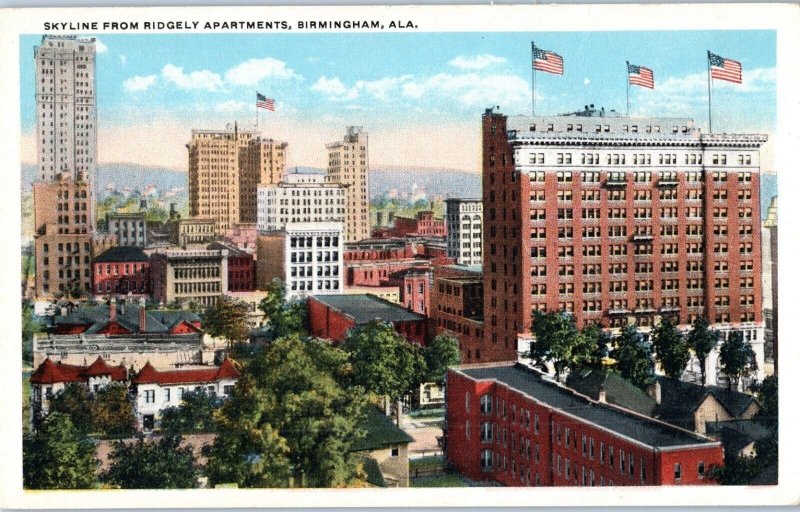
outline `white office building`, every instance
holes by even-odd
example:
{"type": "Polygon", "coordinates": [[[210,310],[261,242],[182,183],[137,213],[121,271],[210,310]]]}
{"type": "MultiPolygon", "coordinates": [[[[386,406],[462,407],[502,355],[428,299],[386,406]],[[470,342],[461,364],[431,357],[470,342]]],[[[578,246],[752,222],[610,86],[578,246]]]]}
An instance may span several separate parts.
{"type": "Polygon", "coordinates": [[[257,230],[262,233],[284,229],[287,224],[302,222],[345,222],[346,192],[347,186],[336,182],[326,181],[325,174],[309,174],[293,173],[285,175],[283,180],[277,184],[259,186],[257,192],[257,230]]]}
{"type": "Polygon", "coordinates": [[[483,209],[482,199],[469,199],[453,198],[446,200],[446,215],[447,233],[446,237],[448,257],[454,258],[458,265],[477,265],[482,263],[483,209]]]}

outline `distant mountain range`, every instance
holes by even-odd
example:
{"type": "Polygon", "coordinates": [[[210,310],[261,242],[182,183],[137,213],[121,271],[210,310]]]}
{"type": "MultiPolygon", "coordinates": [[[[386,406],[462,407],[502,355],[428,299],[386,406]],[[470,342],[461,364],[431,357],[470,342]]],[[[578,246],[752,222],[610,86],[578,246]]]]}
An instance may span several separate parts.
{"type": "MultiPolygon", "coordinates": [[[[413,167],[387,167],[371,170],[370,175],[370,191],[373,199],[395,192],[412,194],[416,189],[429,197],[437,196],[446,197],[481,197],[481,178],[479,174],[462,170],[413,167]]],[[[179,170],[125,163],[99,165],[97,184],[101,198],[109,191],[115,190],[122,192],[126,189],[144,191],[155,188],[163,198],[164,194],[180,196],[188,195],[188,182],[186,173],[179,170]]],[[[766,211],[772,197],[777,195],[777,175],[763,173],[761,177],[761,190],[762,218],[766,217],[766,211]]],[[[30,164],[22,164],[22,194],[30,193],[32,181],[36,178],[36,167],[30,164]]],[[[313,173],[325,173],[324,169],[309,167],[290,168],[290,172],[313,173]]]]}

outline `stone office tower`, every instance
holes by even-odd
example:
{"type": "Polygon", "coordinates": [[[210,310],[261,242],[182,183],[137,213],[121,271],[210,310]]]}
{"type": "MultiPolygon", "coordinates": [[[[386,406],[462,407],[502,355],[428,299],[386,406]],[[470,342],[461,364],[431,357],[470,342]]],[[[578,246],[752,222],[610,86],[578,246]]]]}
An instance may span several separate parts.
{"type": "Polygon", "coordinates": [[[371,237],[369,211],[369,177],[368,136],[362,127],[349,126],[343,140],[326,145],[329,157],[328,170],[328,180],[347,185],[346,199],[345,242],[350,243],[371,237]]]}
{"type": "Polygon", "coordinates": [[[282,180],[285,166],[286,143],[263,138],[256,131],[240,129],[235,125],[223,130],[193,130],[191,141],[187,146],[189,154],[189,204],[191,217],[216,220],[218,232],[225,232],[238,223],[257,223],[257,186],[262,185],[277,184],[282,180]]]}
{"type": "Polygon", "coordinates": [[[36,105],[37,174],[34,186],[34,205],[36,276],[36,295],[40,298],[52,298],[54,294],[79,295],[91,291],[89,266],[95,221],[94,184],[97,166],[97,125],[95,71],[96,43],[94,38],[87,39],[74,36],[43,36],[41,45],[34,47],[36,105]]]}

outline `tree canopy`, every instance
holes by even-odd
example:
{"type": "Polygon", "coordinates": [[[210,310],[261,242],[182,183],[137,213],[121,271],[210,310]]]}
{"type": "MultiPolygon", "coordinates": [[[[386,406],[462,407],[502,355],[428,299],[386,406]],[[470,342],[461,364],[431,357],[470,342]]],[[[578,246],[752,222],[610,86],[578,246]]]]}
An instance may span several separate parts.
{"type": "Polygon", "coordinates": [[[450,334],[438,334],[424,350],[424,356],[426,368],[426,374],[425,381],[434,382],[440,385],[443,383],[445,373],[449,367],[458,365],[461,361],[461,354],[458,340],[450,334]]]}
{"type": "Polygon", "coordinates": [[[757,369],[755,358],[755,354],[750,344],[744,342],[742,331],[734,330],[729,333],[727,339],[720,348],[720,367],[725,374],[729,377],[729,389],[732,389],[734,383],[738,386],[741,378],[749,375],[757,369]]]}
{"type": "Polygon", "coordinates": [[[702,384],[705,385],[706,379],[706,362],[708,355],[715,346],[718,340],[718,333],[710,329],[708,320],[702,317],[698,316],[693,323],[692,328],[688,334],[687,339],[688,346],[694,351],[700,365],[702,378],[702,384]]]}
{"type": "Polygon", "coordinates": [[[627,325],[621,329],[621,334],[615,339],[615,348],[612,353],[612,357],[616,360],[616,368],[624,378],[630,381],[639,388],[644,389],[652,382],[654,371],[654,366],[649,347],[643,342],[642,337],[633,325],[627,325]]]}
{"type": "Polygon", "coordinates": [[[110,384],[100,389],[94,393],[90,393],[87,386],[81,383],[68,383],[65,388],[54,395],[50,402],[50,411],[62,413],[68,416],[75,427],[84,434],[93,433],[113,435],[128,435],[135,431],[135,419],[132,401],[125,385],[117,383],[110,384]]]}
{"type": "Polygon", "coordinates": [[[425,372],[425,364],[420,347],[409,342],[401,335],[396,332],[391,324],[378,321],[374,321],[367,324],[349,329],[341,348],[349,354],[352,364],[352,381],[378,396],[386,396],[395,401],[404,396],[423,380],[425,372]]]}
{"type": "Polygon", "coordinates": [[[556,372],[556,376],[558,380],[566,368],[574,368],[589,363],[592,359],[596,349],[597,341],[584,336],[576,326],[573,317],[563,312],[549,312],[533,311],[532,328],[535,340],[531,343],[530,358],[539,362],[552,362],[556,372]]]}
{"type": "Polygon", "coordinates": [[[97,463],[94,444],[74,426],[68,415],[56,412],[49,415],[35,434],[23,436],[23,477],[24,487],[28,489],[87,489],[93,487],[97,463]]]}
{"type": "Polygon", "coordinates": [[[212,394],[207,393],[204,388],[197,391],[185,391],[180,405],[167,408],[162,412],[160,423],[160,429],[164,432],[175,434],[184,434],[206,432],[214,432],[216,428],[214,420],[214,413],[222,405],[222,399],[212,394]]]}
{"type": "Polygon", "coordinates": [[[669,317],[663,317],[658,325],[653,329],[652,338],[652,344],[655,352],[656,358],[666,375],[671,378],[679,379],[685,370],[690,357],[688,344],[683,336],[677,329],[673,320],[669,317]]]}
{"type": "Polygon", "coordinates": [[[347,354],[323,341],[304,341],[298,335],[276,340],[246,367],[232,397],[226,401],[217,415],[219,436],[209,451],[208,475],[213,483],[235,482],[244,487],[333,487],[349,485],[360,477],[359,466],[348,449],[363,434],[357,426],[363,418],[366,401],[363,389],[357,386],[345,387],[341,379],[349,379],[350,372],[347,354]]]}
{"type": "Polygon", "coordinates": [[[286,301],[285,286],[281,280],[276,278],[267,286],[267,296],[261,300],[258,307],[264,314],[269,327],[269,331],[272,339],[280,338],[297,334],[302,336],[307,334],[306,329],[306,320],[307,314],[305,301],[286,301]]]}
{"type": "Polygon", "coordinates": [[[198,473],[195,457],[190,447],[180,447],[181,436],[167,435],[156,441],[145,441],[143,435],[133,442],[117,441],[110,455],[110,468],[100,476],[102,480],[114,486],[125,489],[168,489],[193,488],[198,473]]]}
{"type": "Polygon", "coordinates": [[[220,295],[215,305],[207,309],[203,316],[203,327],[211,336],[227,338],[232,343],[247,341],[249,337],[250,329],[248,323],[249,306],[245,302],[226,295],[220,295]]]}

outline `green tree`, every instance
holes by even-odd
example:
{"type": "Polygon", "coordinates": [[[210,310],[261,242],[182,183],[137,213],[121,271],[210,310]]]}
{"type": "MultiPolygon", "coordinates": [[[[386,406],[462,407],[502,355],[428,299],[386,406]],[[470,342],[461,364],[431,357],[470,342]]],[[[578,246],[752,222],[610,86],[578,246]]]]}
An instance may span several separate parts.
{"type": "Polygon", "coordinates": [[[718,334],[714,331],[710,329],[708,320],[702,317],[698,316],[695,320],[691,329],[687,336],[687,342],[689,346],[694,352],[700,364],[702,380],[702,384],[705,385],[706,379],[706,364],[707,356],[716,345],[718,338],[718,334]]]}
{"type": "Polygon", "coordinates": [[[202,389],[198,391],[188,391],[183,394],[182,402],[179,406],[166,408],[162,413],[160,421],[160,429],[165,432],[176,434],[183,434],[203,432],[214,432],[216,427],[214,420],[214,413],[221,406],[222,402],[220,398],[202,389]]]}
{"type": "Polygon", "coordinates": [[[396,402],[420,383],[424,376],[425,365],[420,348],[409,342],[401,335],[396,332],[391,324],[375,320],[365,325],[349,329],[341,348],[351,355],[353,380],[355,384],[362,386],[369,392],[382,397],[387,397],[396,402]]]}
{"type": "Polygon", "coordinates": [[[615,341],[616,346],[612,353],[612,357],[616,360],[616,368],[624,378],[630,381],[639,388],[644,389],[653,381],[654,366],[649,347],[643,342],[642,337],[637,331],[635,326],[628,325],[623,327],[620,334],[615,341]]]}
{"type": "Polygon", "coordinates": [[[577,328],[573,318],[564,312],[549,312],[533,311],[532,330],[535,338],[531,345],[530,358],[540,362],[552,362],[556,372],[556,378],[558,381],[566,368],[575,368],[590,361],[594,350],[594,342],[585,338],[577,328]]]}
{"type": "Polygon", "coordinates": [[[585,326],[581,331],[581,335],[591,353],[588,363],[589,366],[598,368],[603,366],[604,359],[610,355],[611,336],[596,323],[592,323],[585,326]]]}
{"type": "Polygon", "coordinates": [[[77,430],[67,415],[59,413],[52,413],[45,419],[41,429],[33,435],[26,435],[23,439],[23,486],[28,489],[84,489],[91,488],[95,481],[95,472],[97,465],[94,444],[77,430]]]}
{"type": "Polygon", "coordinates": [[[35,334],[42,331],[42,325],[34,316],[33,308],[29,302],[25,301],[22,307],[22,352],[23,362],[28,365],[32,365],[33,359],[33,338],[35,334]]]}
{"type": "Polygon", "coordinates": [[[754,418],[767,427],[777,429],[778,421],[778,375],[772,375],[765,378],[759,387],[757,396],[761,408],[754,418]]]}
{"type": "Polygon", "coordinates": [[[102,388],[95,393],[91,402],[92,426],[93,431],[116,436],[133,434],[136,424],[132,400],[125,385],[121,384],[112,384],[102,388]]]}
{"type": "Polygon", "coordinates": [[[51,398],[49,405],[49,413],[61,413],[69,417],[76,429],[83,434],[87,434],[93,432],[92,408],[92,398],[89,393],[88,388],[84,383],[68,383],[65,387],[51,398]]]}
{"type": "Polygon", "coordinates": [[[349,375],[348,358],[338,349],[319,341],[305,342],[299,336],[277,339],[246,368],[231,397],[218,412],[218,438],[210,449],[207,473],[212,483],[235,482],[244,487],[334,487],[348,485],[359,478],[358,463],[349,452],[349,446],[363,434],[358,427],[363,418],[366,401],[363,389],[357,386],[345,387],[338,379],[349,375]]]}
{"type": "Polygon", "coordinates": [[[688,343],[681,333],[677,329],[673,320],[668,317],[663,317],[660,323],[653,329],[652,338],[652,343],[655,353],[656,359],[661,366],[667,376],[671,378],[679,379],[683,373],[690,358],[688,343]]]}
{"type": "Polygon", "coordinates": [[[296,300],[286,303],[285,285],[281,280],[276,278],[268,285],[266,297],[261,300],[258,307],[264,314],[270,328],[271,338],[275,339],[296,334],[306,335],[306,325],[307,311],[305,301],[296,300]]]}
{"type": "Polygon", "coordinates": [[[203,316],[203,328],[212,336],[219,337],[223,337],[229,340],[231,345],[238,342],[248,341],[250,330],[248,323],[249,306],[244,302],[226,295],[220,295],[215,305],[206,310],[203,316]]]}
{"type": "Polygon", "coordinates": [[[461,360],[461,354],[458,340],[451,335],[443,333],[436,336],[424,350],[424,356],[426,368],[426,381],[433,382],[442,385],[444,380],[444,376],[448,368],[460,364],[461,360]]]}
{"type": "Polygon", "coordinates": [[[757,369],[755,358],[755,354],[749,343],[744,342],[742,331],[735,330],[730,332],[727,339],[722,345],[720,349],[720,368],[729,378],[728,386],[731,390],[735,382],[737,389],[741,378],[749,375],[757,369]]]}
{"type": "Polygon", "coordinates": [[[139,436],[137,441],[131,442],[117,441],[109,457],[111,465],[108,470],[100,476],[103,481],[123,489],[168,489],[193,488],[198,473],[194,454],[191,447],[180,447],[181,437],[176,435],[163,436],[158,442],[145,442],[144,437],[139,436]]]}

